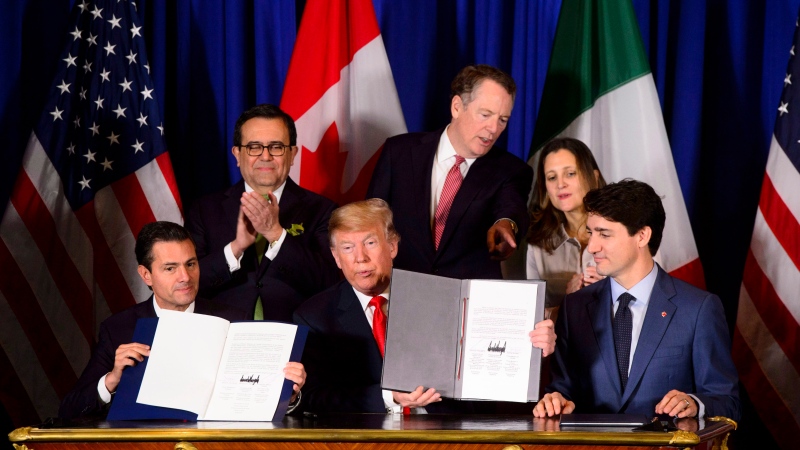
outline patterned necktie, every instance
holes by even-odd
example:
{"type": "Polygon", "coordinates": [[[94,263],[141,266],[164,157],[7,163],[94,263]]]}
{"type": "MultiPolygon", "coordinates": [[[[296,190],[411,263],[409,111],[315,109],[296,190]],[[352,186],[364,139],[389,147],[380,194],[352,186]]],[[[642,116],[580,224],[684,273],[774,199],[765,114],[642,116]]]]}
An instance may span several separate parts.
{"type": "MultiPolygon", "coordinates": [[[[255,243],[255,247],[259,264],[259,266],[265,254],[267,244],[267,240],[264,236],[259,233],[257,236],[255,243]]],[[[254,320],[264,320],[263,305],[262,298],[258,295],[254,311],[254,320]]]]}
{"type": "MultiPolygon", "coordinates": [[[[267,246],[267,239],[262,235],[259,232],[256,237],[255,247],[257,254],[257,260],[260,266],[265,253],[267,246]]],[[[258,295],[254,311],[254,320],[264,320],[263,309],[263,304],[260,295],[258,295]]],[[[264,198],[269,199],[269,195],[265,195],[264,198]]]]}
{"type": "Polygon", "coordinates": [[[460,170],[460,166],[465,160],[462,156],[456,155],[454,164],[451,168],[446,177],[437,207],[435,212],[434,221],[434,231],[435,247],[438,251],[438,248],[453,200],[461,185],[463,178],[460,170]]]}
{"type": "Polygon", "coordinates": [[[387,301],[387,299],[381,296],[375,296],[370,301],[368,305],[374,307],[373,318],[372,331],[382,357],[384,356],[385,350],[385,340],[387,317],[383,310],[383,306],[387,301]]]}
{"type": "Polygon", "coordinates": [[[629,303],[636,300],[631,294],[625,292],[618,297],[619,303],[613,322],[613,330],[618,367],[621,383],[622,391],[624,392],[628,379],[628,370],[629,366],[632,337],[632,315],[629,307],[629,303]]]}

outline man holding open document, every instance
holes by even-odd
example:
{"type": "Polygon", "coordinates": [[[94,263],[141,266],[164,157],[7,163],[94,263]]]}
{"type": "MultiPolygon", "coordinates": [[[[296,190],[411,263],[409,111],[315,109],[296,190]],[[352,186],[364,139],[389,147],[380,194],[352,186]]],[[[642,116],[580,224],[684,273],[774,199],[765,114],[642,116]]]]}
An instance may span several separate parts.
{"type": "MultiPolygon", "coordinates": [[[[442,396],[434,389],[420,386],[411,392],[381,390],[381,376],[386,339],[387,307],[389,300],[393,261],[398,252],[400,237],[393,224],[392,213],[385,201],[377,198],[346,205],[334,210],[329,225],[330,247],[337,264],[347,279],[311,298],[296,310],[294,316],[295,323],[309,327],[310,331],[303,361],[309,369],[308,383],[304,391],[304,409],[313,412],[399,412],[405,408],[411,410],[424,407],[430,412],[449,409],[439,402],[442,396]]],[[[534,346],[542,349],[545,356],[553,352],[555,340],[552,321],[539,322],[529,334],[531,342],[534,346]]]]}
{"type": "MultiPolygon", "coordinates": [[[[217,316],[230,321],[249,319],[249,313],[197,297],[199,274],[199,266],[194,243],[189,233],[182,226],[169,222],[155,222],[144,226],[138,236],[135,249],[140,277],[153,291],[153,297],[108,318],[101,324],[98,343],[86,368],[74,388],[62,401],[59,416],[66,419],[89,415],[105,415],[116,391],[125,368],[136,365],[150,355],[150,346],[132,342],[137,319],[159,317],[166,311],[176,311],[217,316]]],[[[304,383],[306,374],[302,364],[289,362],[284,369],[285,377],[295,383],[292,403],[296,403],[297,394],[304,383]]]]}

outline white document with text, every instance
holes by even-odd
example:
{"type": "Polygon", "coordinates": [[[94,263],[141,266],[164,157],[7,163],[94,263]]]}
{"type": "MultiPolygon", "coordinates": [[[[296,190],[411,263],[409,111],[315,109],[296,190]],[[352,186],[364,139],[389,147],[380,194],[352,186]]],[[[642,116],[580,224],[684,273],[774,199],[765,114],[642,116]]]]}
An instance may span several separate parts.
{"type": "Polygon", "coordinates": [[[529,379],[532,347],[528,334],[535,324],[535,301],[538,285],[522,283],[509,283],[481,280],[472,280],[470,284],[463,353],[462,384],[461,398],[490,398],[504,401],[525,402],[528,397],[529,379]]]}
{"type": "Polygon", "coordinates": [[[223,319],[207,315],[162,311],[136,403],[190,411],[198,415],[198,420],[255,421],[271,421],[276,410],[284,382],[283,369],[290,358],[297,330],[295,325],[271,322],[250,322],[230,323],[223,319]]]}

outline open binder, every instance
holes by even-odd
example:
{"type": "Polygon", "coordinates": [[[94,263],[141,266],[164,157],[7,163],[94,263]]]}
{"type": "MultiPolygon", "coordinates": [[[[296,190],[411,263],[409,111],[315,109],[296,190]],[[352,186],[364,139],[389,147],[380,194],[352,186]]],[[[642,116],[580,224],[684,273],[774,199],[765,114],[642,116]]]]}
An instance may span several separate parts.
{"type": "Polygon", "coordinates": [[[540,280],[460,280],[394,269],[391,283],[385,355],[381,388],[409,392],[420,386],[435,388],[443,397],[456,399],[514,401],[521,402],[538,400],[542,350],[532,347],[527,333],[544,317],[545,282],[540,280]]]}
{"type": "MultiPolygon", "coordinates": [[[[158,370],[158,366],[153,366],[154,353],[159,350],[157,341],[154,346],[159,323],[163,318],[143,318],[138,320],[132,341],[152,346],[151,355],[138,364],[124,369],[106,420],[142,420],[149,419],[210,420],[279,421],[286,412],[293,389],[293,382],[283,379],[282,374],[242,373],[239,387],[231,383],[232,373],[224,373],[228,362],[234,360],[243,361],[247,353],[242,354],[242,348],[248,345],[252,348],[259,343],[258,337],[283,335],[282,349],[278,353],[288,354],[288,361],[300,361],[308,331],[306,327],[275,322],[255,321],[234,322],[229,324],[229,336],[223,336],[224,351],[209,351],[212,338],[206,339],[207,329],[199,328],[195,330],[196,334],[180,341],[181,350],[187,353],[209,354],[208,358],[219,358],[215,370],[211,374],[205,365],[206,369],[184,365],[181,371],[171,372],[169,377],[190,384],[196,382],[199,377],[212,378],[213,389],[207,392],[201,389],[193,392],[193,397],[207,396],[207,407],[203,413],[198,414],[197,409],[185,406],[169,407],[141,401],[142,387],[146,380],[148,370],[158,370]],[[268,376],[279,380],[270,385],[268,394],[278,399],[268,410],[264,408],[252,409],[244,408],[233,415],[229,415],[232,408],[225,406],[225,402],[235,396],[266,395],[263,388],[255,395],[245,391],[253,388],[259,381],[263,387],[268,376]],[[245,345],[228,342],[227,337],[244,331],[248,333],[245,345]]],[[[228,323],[225,319],[197,314],[174,313],[170,318],[183,321],[189,319],[228,323]]],[[[282,368],[287,361],[275,362],[282,368]]]]}

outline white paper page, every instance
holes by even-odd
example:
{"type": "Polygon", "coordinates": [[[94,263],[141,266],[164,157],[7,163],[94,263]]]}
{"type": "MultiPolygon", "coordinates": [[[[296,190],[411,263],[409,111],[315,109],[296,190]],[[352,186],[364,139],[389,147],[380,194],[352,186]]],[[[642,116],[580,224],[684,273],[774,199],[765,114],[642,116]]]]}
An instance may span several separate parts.
{"type": "Polygon", "coordinates": [[[210,399],[229,324],[226,320],[208,315],[162,310],[160,316],[147,366],[137,400],[138,403],[190,411],[199,415],[204,412],[210,399]]]}
{"type": "Polygon", "coordinates": [[[528,334],[534,327],[537,285],[530,283],[506,283],[494,281],[472,280],[470,287],[464,350],[464,362],[462,374],[462,398],[525,402],[527,398],[531,354],[532,348],[528,334]]]}
{"type": "Polygon", "coordinates": [[[267,322],[242,322],[231,325],[217,376],[217,383],[206,413],[202,420],[248,421],[271,421],[279,401],[284,379],[283,369],[289,360],[297,329],[295,325],[267,322]]]}

